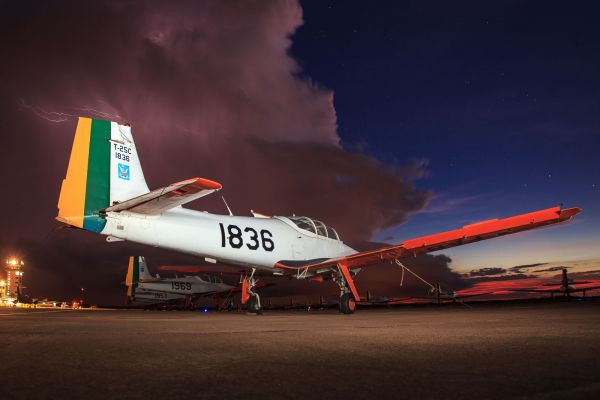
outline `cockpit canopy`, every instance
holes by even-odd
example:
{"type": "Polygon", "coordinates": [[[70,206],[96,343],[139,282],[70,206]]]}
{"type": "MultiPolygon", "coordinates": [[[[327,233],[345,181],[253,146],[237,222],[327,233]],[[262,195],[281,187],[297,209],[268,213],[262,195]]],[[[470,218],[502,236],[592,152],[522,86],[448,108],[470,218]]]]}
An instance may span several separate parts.
{"type": "Polygon", "coordinates": [[[203,274],[199,276],[196,277],[206,282],[213,283],[223,283],[223,280],[219,277],[215,275],[203,274]]]}
{"type": "Polygon", "coordinates": [[[327,237],[336,240],[340,240],[339,236],[335,230],[331,227],[324,224],[323,222],[306,217],[302,216],[292,216],[287,218],[295,224],[299,228],[316,234],[320,236],[327,237]]]}

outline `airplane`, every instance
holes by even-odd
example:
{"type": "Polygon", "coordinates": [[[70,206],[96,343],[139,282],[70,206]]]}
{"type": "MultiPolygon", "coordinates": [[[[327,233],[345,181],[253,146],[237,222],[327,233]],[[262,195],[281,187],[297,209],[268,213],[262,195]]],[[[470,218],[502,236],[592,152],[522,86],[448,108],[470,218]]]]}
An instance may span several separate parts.
{"type": "Polygon", "coordinates": [[[427,296],[420,297],[420,296],[395,297],[381,296],[373,296],[370,291],[367,291],[367,295],[360,304],[367,305],[391,305],[409,303],[416,301],[425,301],[429,303],[434,299],[438,305],[445,301],[459,302],[465,304],[462,300],[466,298],[490,294],[490,292],[469,294],[462,294],[452,289],[442,289],[440,283],[437,283],[427,290],[427,296]]]}
{"type": "Polygon", "coordinates": [[[555,286],[556,288],[541,289],[537,288],[524,288],[506,289],[512,292],[523,292],[546,293],[550,293],[553,298],[555,293],[562,293],[563,297],[570,298],[572,293],[582,292],[585,298],[586,291],[597,289],[600,289],[600,285],[584,287],[576,287],[575,285],[591,284],[596,282],[588,281],[574,281],[568,278],[567,268],[562,268],[562,278],[560,282],[546,284],[542,285],[548,287],[555,286]]]}
{"type": "Polygon", "coordinates": [[[184,304],[185,308],[189,308],[195,298],[216,294],[229,293],[236,290],[235,286],[225,284],[220,277],[211,275],[193,276],[188,276],[172,278],[162,278],[158,275],[154,276],[150,274],[144,256],[130,256],[125,283],[127,287],[128,304],[135,305],[154,305],[162,303],[177,303],[184,304]]]}
{"type": "Polygon", "coordinates": [[[482,296],[494,293],[492,292],[487,292],[467,293],[462,293],[453,289],[443,289],[440,283],[436,283],[434,287],[428,290],[428,295],[434,296],[438,305],[445,301],[451,301],[454,303],[458,302],[462,304],[467,305],[463,300],[467,298],[482,296]]]}
{"type": "Polygon", "coordinates": [[[346,245],[334,229],[318,220],[300,216],[271,216],[255,213],[251,216],[220,215],[183,208],[182,205],[220,190],[222,184],[205,178],[194,178],[181,181],[150,191],[146,183],[129,123],[121,125],[116,122],[79,117],[67,170],[59,195],[57,220],[65,225],[105,235],[108,242],[125,240],[185,253],[203,258],[206,262],[237,265],[247,271],[242,281],[242,304],[246,304],[249,313],[258,313],[262,308],[256,288],[257,277],[264,276],[309,279],[321,282],[331,280],[340,287],[339,308],[343,314],[352,314],[360,298],[353,278],[365,267],[500,236],[567,221],[580,212],[580,208],[563,209],[559,206],[502,219],[494,219],[469,225],[450,231],[417,238],[375,250],[360,252],[346,245]]]}

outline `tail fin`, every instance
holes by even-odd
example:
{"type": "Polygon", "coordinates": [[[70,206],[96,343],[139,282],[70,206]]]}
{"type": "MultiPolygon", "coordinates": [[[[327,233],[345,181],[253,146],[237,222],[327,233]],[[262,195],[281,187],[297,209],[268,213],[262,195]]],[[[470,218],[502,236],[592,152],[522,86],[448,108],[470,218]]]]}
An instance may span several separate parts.
{"type": "Polygon", "coordinates": [[[127,295],[129,300],[132,301],[135,299],[135,292],[138,286],[139,282],[139,262],[137,256],[130,256],[128,267],[127,275],[126,276],[125,283],[127,287],[127,295]]]}
{"type": "Polygon", "coordinates": [[[129,300],[135,300],[135,292],[139,285],[140,281],[153,278],[149,272],[146,263],[144,256],[130,256],[129,260],[128,269],[125,281],[127,288],[127,293],[129,300]]]}
{"type": "Polygon", "coordinates": [[[63,181],[59,198],[57,220],[72,226],[101,233],[106,222],[101,211],[111,205],[149,192],[140,164],[130,127],[125,125],[120,125],[115,122],[80,117],[78,122],[65,179],[63,181]]]}
{"type": "Polygon", "coordinates": [[[147,265],[144,257],[142,256],[136,256],[137,265],[139,266],[139,276],[142,281],[146,279],[152,279],[153,277],[150,273],[147,267],[147,265]]]}

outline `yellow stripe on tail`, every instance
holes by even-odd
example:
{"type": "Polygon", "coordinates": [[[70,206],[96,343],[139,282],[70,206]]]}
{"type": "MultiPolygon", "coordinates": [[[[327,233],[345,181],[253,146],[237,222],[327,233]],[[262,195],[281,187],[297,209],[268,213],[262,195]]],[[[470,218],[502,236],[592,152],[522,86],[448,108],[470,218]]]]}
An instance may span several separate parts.
{"type": "Polygon", "coordinates": [[[92,121],[90,118],[79,117],[78,123],[71,153],[66,176],[62,183],[58,206],[59,211],[57,217],[59,221],[72,226],[83,228],[84,214],[88,168],[89,151],[92,121]]]}

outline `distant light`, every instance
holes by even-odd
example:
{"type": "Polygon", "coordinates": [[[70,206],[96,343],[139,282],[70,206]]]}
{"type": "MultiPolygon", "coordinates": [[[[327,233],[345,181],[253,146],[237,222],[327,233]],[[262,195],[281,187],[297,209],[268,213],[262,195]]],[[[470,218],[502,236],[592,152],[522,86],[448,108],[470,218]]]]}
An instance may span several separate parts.
{"type": "Polygon", "coordinates": [[[205,307],[203,310],[204,313],[208,313],[208,308],[205,307]]]}

